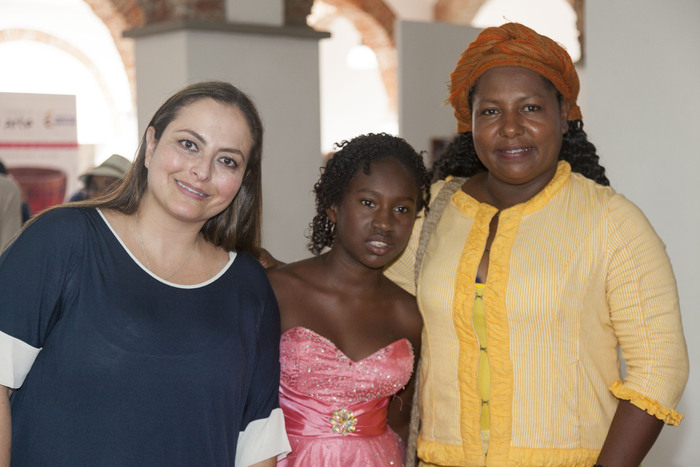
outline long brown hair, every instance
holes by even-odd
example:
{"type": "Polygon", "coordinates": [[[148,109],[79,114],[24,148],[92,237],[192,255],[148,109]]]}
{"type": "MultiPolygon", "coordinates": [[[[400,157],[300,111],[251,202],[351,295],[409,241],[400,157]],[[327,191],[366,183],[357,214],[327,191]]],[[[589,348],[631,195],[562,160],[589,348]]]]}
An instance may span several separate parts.
{"type": "MultiPolygon", "coordinates": [[[[236,107],[243,113],[252,137],[252,145],[241,187],[231,204],[220,213],[206,221],[201,230],[204,239],[226,250],[247,251],[256,256],[260,255],[262,204],[261,160],[263,136],[263,125],[255,105],[248,96],[230,83],[219,81],[210,81],[192,84],[180,90],[163,103],[150,120],[147,128],[153,127],[155,140],[158,141],[164,130],[178,115],[183,108],[201,99],[210,98],[220,103],[236,107]]],[[[137,155],[131,167],[112,192],[102,197],[61,206],[84,207],[113,209],[126,214],[134,214],[138,208],[146,188],[148,171],[145,166],[146,148],[146,131],[139,142],[137,155]]]]}

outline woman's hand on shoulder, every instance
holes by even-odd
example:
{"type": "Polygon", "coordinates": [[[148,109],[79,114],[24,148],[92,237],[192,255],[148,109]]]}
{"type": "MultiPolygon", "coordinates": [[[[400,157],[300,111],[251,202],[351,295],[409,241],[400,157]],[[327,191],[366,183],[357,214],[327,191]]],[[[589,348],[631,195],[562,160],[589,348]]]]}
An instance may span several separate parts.
{"type": "Polygon", "coordinates": [[[313,304],[315,277],[313,273],[314,267],[309,268],[310,259],[286,264],[282,263],[272,268],[267,269],[268,278],[275,294],[280,312],[282,333],[296,326],[304,323],[304,317],[309,313],[309,309],[313,304]]]}
{"type": "Polygon", "coordinates": [[[267,269],[274,269],[285,264],[285,263],[279,260],[272,256],[270,252],[264,248],[261,248],[261,252],[258,259],[263,266],[267,269]]]}

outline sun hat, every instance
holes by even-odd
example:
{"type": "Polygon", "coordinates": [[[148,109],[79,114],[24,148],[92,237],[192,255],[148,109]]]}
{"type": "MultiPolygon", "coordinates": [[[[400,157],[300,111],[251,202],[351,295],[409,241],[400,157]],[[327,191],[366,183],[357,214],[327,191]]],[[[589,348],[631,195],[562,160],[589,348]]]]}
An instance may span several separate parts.
{"type": "Polygon", "coordinates": [[[78,179],[86,185],[90,177],[95,176],[103,176],[116,178],[118,179],[124,176],[131,166],[131,161],[122,156],[117,154],[113,154],[98,166],[80,175],[78,179]]]}

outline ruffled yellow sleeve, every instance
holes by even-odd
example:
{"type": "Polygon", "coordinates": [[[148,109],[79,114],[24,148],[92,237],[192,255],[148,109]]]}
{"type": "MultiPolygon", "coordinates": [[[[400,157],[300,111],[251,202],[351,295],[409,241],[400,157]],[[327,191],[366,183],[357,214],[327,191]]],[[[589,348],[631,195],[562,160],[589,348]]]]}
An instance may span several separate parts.
{"type": "Polygon", "coordinates": [[[628,400],[635,405],[669,424],[677,425],[683,417],[673,410],[679,402],[688,378],[689,366],[687,351],[681,320],[679,303],[674,274],[663,243],[640,210],[618,193],[610,199],[609,232],[609,263],[606,284],[611,321],[627,367],[627,373],[623,382],[613,383],[610,389],[617,398],[628,400]]]}
{"type": "Polygon", "coordinates": [[[676,426],[680,424],[681,420],[683,419],[683,415],[676,411],[662,406],[656,401],[652,400],[633,390],[624,386],[621,380],[617,380],[611,385],[609,389],[616,398],[629,401],[634,405],[661,420],[667,424],[676,426]]]}

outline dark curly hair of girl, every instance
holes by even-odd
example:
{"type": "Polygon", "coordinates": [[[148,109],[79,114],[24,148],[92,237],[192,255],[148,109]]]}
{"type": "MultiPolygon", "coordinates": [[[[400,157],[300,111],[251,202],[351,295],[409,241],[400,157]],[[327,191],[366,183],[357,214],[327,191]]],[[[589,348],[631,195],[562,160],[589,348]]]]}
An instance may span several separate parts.
{"type": "Polygon", "coordinates": [[[316,214],[309,227],[311,232],[308,248],[316,256],[326,247],[332,246],[335,233],[335,224],[330,221],[326,212],[328,208],[339,205],[342,201],[348,184],[361,168],[364,174],[370,175],[370,166],[372,162],[393,158],[410,171],[413,175],[418,193],[417,212],[428,206],[430,197],[430,177],[424,164],[423,156],[402,138],[384,133],[371,133],[355,137],[349,141],[343,141],[334,145],[336,151],[321,171],[321,175],[314,187],[316,202],[316,214]]]}
{"type": "MultiPolygon", "coordinates": [[[[599,157],[596,153],[596,148],[588,139],[581,120],[568,121],[568,131],[564,134],[558,159],[567,161],[571,166],[571,171],[579,173],[601,185],[609,187],[610,183],[606,176],[604,167],[599,164],[599,157]]],[[[437,180],[442,179],[450,175],[458,177],[470,177],[486,169],[477,156],[474,145],[472,132],[464,132],[459,134],[453,139],[437,161],[431,166],[431,180],[437,180]]],[[[468,95],[469,106],[471,107],[474,88],[473,86],[468,95]]],[[[563,96],[557,92],[557,96],[560,104],[563,96]]],[[[542,79],[554,87],[546,78],[542,79]]]]}

